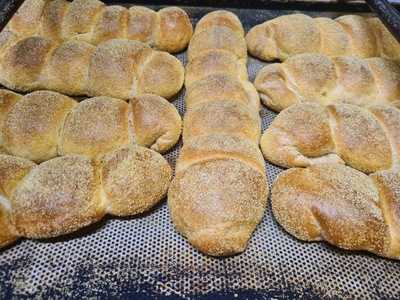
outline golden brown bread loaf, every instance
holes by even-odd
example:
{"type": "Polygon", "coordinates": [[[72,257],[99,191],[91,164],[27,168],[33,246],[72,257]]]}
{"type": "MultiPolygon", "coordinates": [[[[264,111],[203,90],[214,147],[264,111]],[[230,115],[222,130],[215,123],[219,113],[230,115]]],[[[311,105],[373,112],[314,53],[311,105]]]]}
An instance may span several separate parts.
{"type": "Polygon", "coordinates": [[[398,64],[392,61],[382,58],[359,59],[355,57],[340,57],[330,58],[324,55],[312,54],[302,54],[294,56],[282,63],[270,64],[261,69],[255,80],[255,85],[264,104],[275,111],[280,111],[298,102],[314,102],[326,105],[344,102],[364,106],[375,104],[387,104],[400,107],[400,68],[398,64]]]}
{"type": "Polygon", "coordinates": [[[154,50],[141,42],[118,39],[109,40],[96,47],[86,42],[77,40],[68,41],[60,44],[46,38],[34,36],[15,40],[2,36],[0,40],[0,83],[10,89],[23,92],[44,89],[51,90],[70,95],[106,96],[124,99],[129,99],[139,94],[152,93],[167,98],[174,96],[182,88],[184,77],[184,70],[180,61],[168,53],[154,50]]]}
{"type": "Polygon", "coordinates": [[[189,18],[185,11],[177,7],[164,8],[156,12],[143,6],[133,6],[128,9],[117,5],[107,6],[99,0],[76,0],[72,1],[60,0],[51,1],[47,0],[26,0],[10,21],[6,29],[19,37],[34,36],[41,36],[59,42],[70,40],[80,40],[95,45],[108,40],[119,38],[140,41],[160,50],[175,53],[185,49],[192,35],[193,29],[189,18]]]}
{"type": "Polygon", "coordinates": [[[189,62],[186,67],[185,85],[187,90],[185,98],[187,112],[184,118],[183,144],[176,168],[176,176],[168,192],[168,203],[172,219],[178,231],[187,238],[190,243],[203,253],[214,256],[231,255],[244,251],[252,234],[263,215],[267,203],[268,188],[262,155],[258,147],[260,132],[259,101],[258,95],[253,85],[247,81],[246,60],[247,56],[242,25],[236,16],[226,11],[214,11],[203,17],[198,23],[188,49],[189,62]]]}
{"type": "Polygon", "coordinates": [[[364,250],[382,256],[396,259],[400,259],[400,212],[400,173],[391,171],[384,171],[375,173],[368,176],[352,168],[339,164],[323,164],[303,168],[292,168],[281,173],[273,185],[271,201],[273,213],[279,224],[289,233],[299,239],[306,241],[324,241],[344,249],[353,250],[364,250]]]}
{"type": "Polygon", "coordinates": [[[67,234],[100,220],[104,215],[109,214],[116,216],[131,216],[148,210],[161,200],[166,193],[172,176],[172,171],[166,160],[158,153],[140,146],[131,145],[108,153],[97,163],[82,155],[71,155],[55,158],[38,165],[26,159],[0,154],[0,222],[2,229],[0,236],[0,247],[5,246],[20,237],[33,238],[48,238],[67,234]]]}
{"type": "Polygon", "coordinates": [[[400,60],[400,45],[378,18],[367,18],[356,15],[347,15],[339,17],[334,20],[322,17],[314,18],[301,14],[292,14],[278,17],[255,26],[247,33],[246,40],[250,54],[260,59],[269,61],[278,59],[282,61],[294,55],[305,53],[317,53],[333,57],[338,56],[352,56],[361,58],[380,57],[396,60],[400,60]]]}
{"type": "Polygon", "coordinates": [[[45,91],[37,91],[24,96],[5,90],[0,90],[0,145],[7,153],[39,162],[53,158],[58,155],[80,154],[96,159],[109,152],[132,143],[147,147],[159,152],[165,152],[175,145],[180,137],[181,127],[181,119],[175,107],[166,100],[156,95],[146,94],[131,99],[130,104],[118,99],[107,97],[97,97],[85,100],[79,103],[71,98],[55,92],[45,91]]]}
{"type": "Polygon", "coordinates": [[[296,104],[282,111],[274,120],[262,136],[260,144],[265,158],[275,164],[285,167],[303,167],[323,163],[344,163],[365,173],[371,173],[384,170],[400,170],[400,110],[392,106],[382,105],[376,105],[364,108],[348,104],[341,104],[325,106],[313,103],[305,103],[303,104],[296,104]]]}

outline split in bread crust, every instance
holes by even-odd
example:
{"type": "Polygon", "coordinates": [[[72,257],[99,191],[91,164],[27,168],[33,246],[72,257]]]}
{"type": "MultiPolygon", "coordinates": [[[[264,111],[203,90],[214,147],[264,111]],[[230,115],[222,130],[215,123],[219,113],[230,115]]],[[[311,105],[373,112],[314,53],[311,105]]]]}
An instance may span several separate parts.
{"type": "Polygon", "coordinates": [[[400,206],[400,172],[386,171],[378,172],[368,176],[352,168],[339,164],[323,164],[302,168],[293,168],[285,171],[280,174],[273,185],[271,198],[273,214],[280,225],[289,233],[299,239],[306,241],[326,241],[331,244],[347,250],[362,250],[371,252],[384,257],[400,259],[400,206]]]}
{"type": "Polygon", "coordinates": [[[257,75],[254,84],[260,94],[260,98],[266,106],[276,111],[280,111],[298,102],[314,102],[326,105],[344,102],[364,106],[375,104],[386,104],[395,106],[400,108],[400,66],[393,61],[382,58],[375,58],[361,59],[354,57],[344,56],[332,58],[319,54],[311,53],[295,55],[282,63],[270,64],[261,69],[257,75]]]}
{"type": "Polygon", "coordinates": [[[129,99],[140,94],[149,93],[155,94],[166,98],[170,98],[178,93],[182,87],[184,79],[184,70],[181,62],[176,58],[168,53],[154,50],[145,44],[137,41],[118,39],[112,39],[95,46],[84,41],[74,40],[59,43],[47,38],[34,36],[18,39],[3,31],[0,35],[0,83],[10,89],[23,92],[45,89],[59,92],[70,95],[107,96],[123,99],[129,99]]]}
{"type": "Polygon", "coordinates": [[[203,17],[198,23],[188,49],[188,61],[185,81],[186,91],[185,100],[187,112],[183,124],[183,145],[176,165],[176,174],[168,193],[168,203],[172,219],[176,228],[192,245],[205,254],[216,256],[232,255],[244,251],[253,232],[262,218],[267,203],[268,189],[263,158],[258,146],[260,132],[259,97],[253,85],[248,81],[246,66],[247,53],[242,25],[235,15],[226,11],[214,11],[203,17]]]}
{"type": "Polygon", "coordinates": [[[177,143],[181,132],[181,119],[175,107],[165,99],[156,95],[146,94],[131,99],[129,103],[118,99],[107,97],[98,97],[87,99],[79,103],[71,98],[55,92],[45,91],[37,91],[24,96],[5,90],[0,90],[0,145],[7,153],[39,162],[51,159],[58,155],[80,154],[96,159],[109,152],[132,143],[147,147],[162,153],[167,151],[177,143]]]}
{"type": "Polygon", "coordinates": [[[265,158],[273,163],[283,167],[304,167],[324,163],[339,163],[346,164],[365,173],[371,173],[385,170],[400,171],[400,110],[392,106],[384,105],[375,105],[365,108],[347,104],[341,104],[325,106],[314,103],[301,103],[292,106],[282,111],[274,120],[262,136],[260,144],[265,158]]]}
{"type": "Polygon", "coordinates": [[[251,55],[263,60],[269,61],[277,59],[283,61],[294,55],[305,53],[317,53],[333,57],[340,56],[352,56],[362,58],[381,57],[396,60],[400,60],[400,45],[377,17],[367,18],[356,15],[346,15],[333,19],[321,17],[313,18],[303,14],[292,14],[278,17],[255,26],[247,33],[246,38],[248,49],[251,55]]]}
{"type": "Polygon", "coordinates": [[[74,232],[88,225],[98,221],[106,214],[117,216],[132,216],[148,210],[161,200],[167,192],[172,175],[172,170],[167,161],[158,153],[140,146],[131,145],[108,153],[100,161],[96,162],[83,155],[71,155],[55,158],[38,165],[26,159],[5,155],[0,155],[0,222],[2,229],[0,236],[0,247],[6,246],[21,237],[38,239],[54,237],[74,232]]]}
{"type": "Polygon", "coordinates": [[[60,0],[53,1],[39,0],[26,0],[10,21],[6,29],[19,37],[40,36],[59,42],[70,40],[80,40],[96,45],[108,40],[119,38],[140,41],[160,50],[175,53],[185,49],[193,33],[192,25],[188,16],[185,11],[177,7],[170,7],[161,9],[157,12],[142,6],[133,6],[128,9],[117,5],[107,6],[99,0],[76,0],[72,1],[60,0]]]}

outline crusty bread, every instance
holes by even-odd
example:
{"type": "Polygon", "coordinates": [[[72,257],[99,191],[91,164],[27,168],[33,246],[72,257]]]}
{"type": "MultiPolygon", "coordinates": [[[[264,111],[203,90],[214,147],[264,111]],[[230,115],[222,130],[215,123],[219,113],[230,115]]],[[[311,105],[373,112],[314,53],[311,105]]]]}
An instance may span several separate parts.
{"type": "Polygon", "coordinates": [[[175,53],[185,49],[193,33],[192,25],[188,16],[185,11],[177,7],[169,7],[161,9],[157,12],[143,6],[133,6],[128,9],[119,5],[107,6],[99,0],[75,0],[71,2],[64,0],[51,1],[41,0],[26,0],[10,21],[6,29],[21,37],[32,36],[40,36],[59,42],[70,40],[81,40],[96,45],[110,39],[120,38],[140,41],[160,50],[175,53]]]}
{"type": "Polygon", "coordinates": [[[259,97],[251,83],[247,81],[246,60],[247,56],[242,25],[236,16],[226,11],[215,11],[206,15],[199,21],[189,45],[185,84],[187,92],[185,98],[187,111],[183,124],[183,145],[176,165],[176,176],[169,190],[168,203],[172,219],[178,231],[187,238],[192,245],[205,254],[216,256],[231,255],[244,251],[252,234],[263,215],[267,201],[268,189],[263,158],[258,146],[260,132],[259,97]]]}
{"type": "Polygon", "coordinates": [[[299,239],[306,241],[319,241],[323,240],[344,249],[369,251],[381,256],[397,259],[400,258],[399,212],[400,194],[400,176],[399,172],[386,171],[375,173],[369,176],[352,168],[339,164],[323,164],[304,168],[292,168],[280,174],[273,185],[271,198],[273,214],[278,222],[289,233],[299,239]]]}
{"type": "Polygon", "coordinates": [[[297,55],[290,58],[283,63],[270,64],[261,69],[255,80],[255,85],[264,104],[275,111],[279,111],[299,102],[314,102],[326,105],[342,102],[365,106],[373,104],[387,104],[400,107],[400,68],[397,63],[383,58],[360,59],[355,57],[344,56],[332,58],[319,54],[310,53],[297,55]]]}
{"type": "Polygon", "coordinates": [[[325,106],[313,103],[294,104],[280,113],[264,133],[260,142],[263,153],[266,159],[280,166],[287,167],[303,167],[323,163],[344,163],[365,173],[371,173],[384,170],[400,170],[400,110],[392,106],[378,105],[363,108],[348,104],[341,104],[325,106]]]}
{"type": "Polygon", "coordinates": [[[0,90],[0,145],[7,153],[29,159],[38,162],[44,161],[59,155],[80,154],[96,159],[109,152],[129,144],[134,143],[162,152],[169,150],[177,143],[181,130],[181,119],[175,107],[165,99],[155,95],[146,94],[133,98],[129,104],[122,100],[108,97],[97,97],[85,100],[79,103],[72,99],[59,93],[47,91],[38,91],[22,96],[6,90],[0,90]]]}
{"type": "Polygon", "coordinates": [[[366,18],[356,15],[348,15],[339,17],[334,20],[322,17],[314,18],[301,14],[292,14],[278,17],[255,26],[247,33],[246,40],[250,54],[260,59],[269,61],[278,59],[283,61],[294,55],[305,53],[317,53],[333,57],[338,56],[352,56],[361,58],[380,57],[397,60],[400,60],[400,45],[378,18],[366,18]]]}
{"type": "Polygon", "coordinates": [[[18,91],[29,91],[47,89],[71,95],[107,96],[123,99],[129,99],[134,96],[145,93],[152,93],[168,98],[174,96],[182,88],[184,77],[184,70],[180,61],[169,53],[153,50],[141,42],[118,39],[109,40],[96,47],[84,41],[74,40],[59,44],[47,38],[33,36],[7,43],[2,48],[0,42],[0,83],[6,87],[18,91]]]}
{"type": "Polygon", "coordinates": [[[37,166],[28,160],[6,155],[0,155],[0,182],[2,190],[2,199],[0,203],[0,222],[6,230],[0,234],[0,246],[4,246],[20,237],[33,238],[46,238],[58,236],[70,233],[99,220],[107,213],[117,216],[123,216],[134,215],[148,210],[163,198],[167,191],[172,175],[172,171],[166,160],[158,153],[140,146],[128,146],[109,153],[97,164],[86,156],[78,155],[69,155],[52,159],[37,166]]]}

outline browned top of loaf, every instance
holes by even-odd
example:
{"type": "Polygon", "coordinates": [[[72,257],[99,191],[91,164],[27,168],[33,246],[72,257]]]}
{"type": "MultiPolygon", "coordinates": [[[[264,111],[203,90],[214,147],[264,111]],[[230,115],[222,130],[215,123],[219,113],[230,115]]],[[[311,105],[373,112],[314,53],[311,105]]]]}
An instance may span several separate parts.
{"type": "Polygon", "coordinates": [[[218,27],[222,26],[230,28],[234,32],[240,36],[244,36],[244,30],[242,25],[238,17],[234,14],[228,11],[224,10],[218,10],[209,13],[202,17],[196,25],[195,33],[202,31],[207,30],[212,27],[218,26],[218,27]]]}
{"type": "Polygon", "coordinates": [[[61,40],[62,34],[62,25],[63,19],[65,15],[68,10],[69,5],[70,5],[68,1],[60,0],[62,1],[45,1],[46,3],[42,12],[40,22],[40,34],[49,38],[56,40],[61,40]]]}
{"type": "Polygon", "coordinates": [[[36,167],[26,176],[13,195],[11,199],[13,210],[12,220],[18,234],[25,237],[34,238],[45,238],[70,233],[91,223],[101,218],[105,213],[100,201],[97,190],[99,183],[96,177],[94,167],[88,158],[81,156],[64,156],[47,161],[36,167]]]}
{"type": "Polygon", "coordinates": [[[137,40],[144,42],[150,42],[152,38],[153,32],[155,28],[157,19],[157,13],[151,9],[141,6],[134,6],[129,8],[129,18],[128,22],[127,35],[128,39],[132,39],[137,40]]]}
{"type": "Polygon", "coordinates": [[[6,118],[10,110],[12,109],[16,102],[22,98],[22,96],[18,94],[8,90],[4,89],[0,89],[0,126],[2,127],[3,122],[6,118]]]}

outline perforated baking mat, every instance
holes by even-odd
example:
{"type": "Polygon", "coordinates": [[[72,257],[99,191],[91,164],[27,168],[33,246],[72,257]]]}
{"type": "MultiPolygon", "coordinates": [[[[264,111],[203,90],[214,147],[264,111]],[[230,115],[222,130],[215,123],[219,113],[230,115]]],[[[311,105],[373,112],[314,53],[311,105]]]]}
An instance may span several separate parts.
{"type": "MultiPolygon", "coordinates": [[[[203,255],[190,246],[174,229],[170,219],[167,205],[165,200],[150,213],[134,218],[108,218],[73,235],[50,240],[23,240],[5,250],[0,250],[0,298],[111,298],[118,297],[139,299],[162,298],[231,299],[235,297],[248,299],[329,298],[363,299],[400,298],[400,263],[364,253],[345,252],[323,243],[308,243],[300,242],[284,232],[272,217],[270,205],[244,253],[230,258],[214,258],[203,255]]],[[[239,16],[247,30],[255,23],[294,11],[270,10],[244,10],[231,10],[239,16]]],[[[247,65],[252,82],[257,72],[264,64],[250,57],[247,65]]],[[[263,131],[271,123],[275,114],[264,107],[261,112],[263,131]]],[[[211,9],[186,8],[194,22],[211,9]]],[[[266,163],[270,186],[281,169],[266,163]]],[[[181,143],[165,156],[174,168],[181,143]]],[[[184,115],[183,90],[173,102],[181,114],[184,115]]],[[[307,12],[312,15],[338,16],[342,13],[307,12]]],[[[186,63],[186,53],[176,56],[186,63]]]]}

